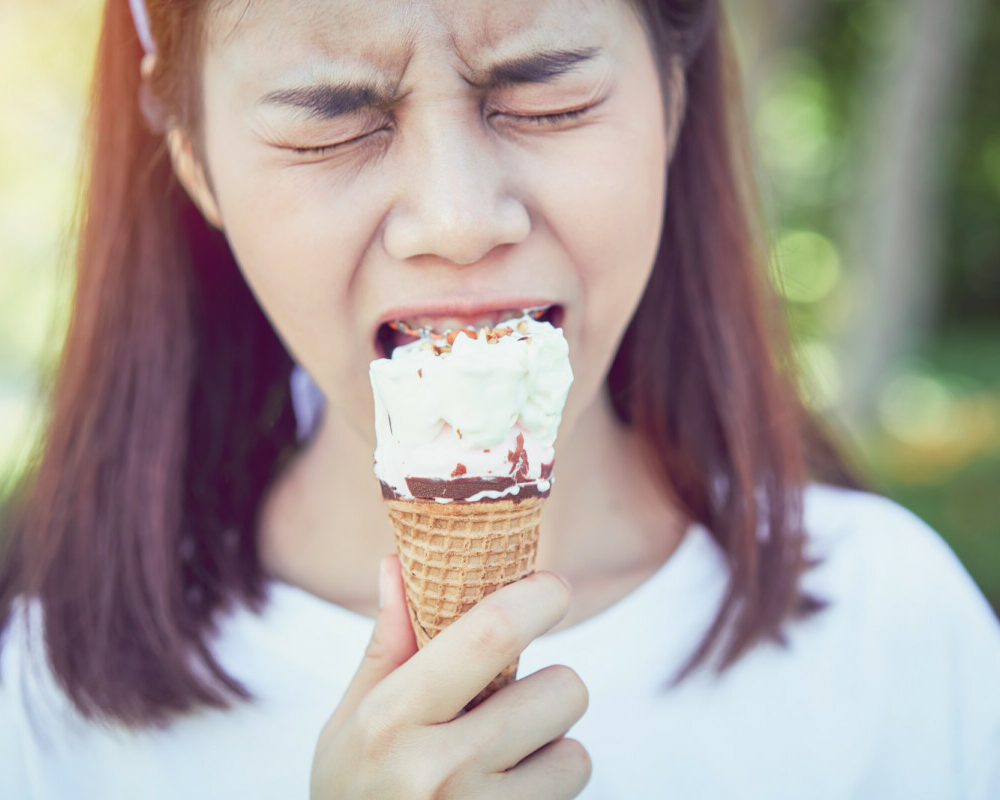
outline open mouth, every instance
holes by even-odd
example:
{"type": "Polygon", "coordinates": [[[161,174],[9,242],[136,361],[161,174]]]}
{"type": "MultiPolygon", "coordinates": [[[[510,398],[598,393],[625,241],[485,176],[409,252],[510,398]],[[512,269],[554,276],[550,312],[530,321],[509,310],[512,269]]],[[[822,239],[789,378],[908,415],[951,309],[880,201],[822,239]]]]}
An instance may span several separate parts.
{"type": "Polygon", "coordinates": [[[380,325],[376,333],[376,348],[380,356],[388,358],[396,347],[408,344],[422,337],[436,339],[445,338],[450,331],[465,329],[479,330],[483,328],[493,328],[500,322],[525,316],[529,316],[540,321],[548,322],[555,327],[561,327],[564,314],[562,306],[558,305],[522,309],[500,309],[467,317],[417,317],[410,319],[389,321],[380,325]]]}

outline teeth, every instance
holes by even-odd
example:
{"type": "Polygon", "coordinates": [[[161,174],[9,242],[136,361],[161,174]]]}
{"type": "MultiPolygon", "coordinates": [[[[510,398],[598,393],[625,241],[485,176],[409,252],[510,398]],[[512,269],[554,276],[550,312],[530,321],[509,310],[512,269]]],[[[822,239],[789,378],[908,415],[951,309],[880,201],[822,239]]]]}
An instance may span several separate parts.
{"type": "Polygon", "coordinates": [[[438,318],[420,317],[407,320],[401,320],[394,323],[398,328],[414,335],[427,336],[439,336],[444,335],[451,331],[466,328],[470,328],[477,331],[483,328],[492,328],[502,321],[528,316],[537,319],[549,308],[545,306],[521,309],[509,309],[480,315],[474,318],[460,319],[456,317],[438,318]]]}

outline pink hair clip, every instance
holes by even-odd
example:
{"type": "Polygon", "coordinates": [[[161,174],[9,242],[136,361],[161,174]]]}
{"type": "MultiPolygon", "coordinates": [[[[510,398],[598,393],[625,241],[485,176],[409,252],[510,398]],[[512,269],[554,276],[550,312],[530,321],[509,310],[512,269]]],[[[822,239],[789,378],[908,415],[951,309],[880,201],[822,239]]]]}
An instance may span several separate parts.
{"type": "Polygon", "coordinates": [[[136,32],[139,40],[146,54],[149,55],[156,53],[156,46],[151,33],[148,13],[145,4],[145,0],[129,0],[129,4],[136,32]]]}

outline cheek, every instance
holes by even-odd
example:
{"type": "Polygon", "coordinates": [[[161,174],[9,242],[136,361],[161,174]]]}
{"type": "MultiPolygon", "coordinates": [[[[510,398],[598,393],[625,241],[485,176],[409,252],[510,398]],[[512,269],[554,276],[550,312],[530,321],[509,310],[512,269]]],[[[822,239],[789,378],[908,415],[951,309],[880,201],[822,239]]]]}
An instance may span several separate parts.
{"type": "Polygon", "coordinates": [[[570,201],[563,216],[563,225],[574,225],[575,235],[567,240],[573,242],[584,280],[611,290],[611,297],[630,292],[644,284],[659,241],[665,185],[665,157],[662,137],[652,132],[620,131],[590,157],[592,167],[582,172],[574,185],[566,187],[565,192],[570,201]]]}
{"type": "Polygon", "coordinates": [[[302,169],[260,163],[259,155],[218,149],[214,162],[209,155],[227,238],[245,277],[265,313],[295,359],[316,379],[333,405],[351,411],[352,418],[368,409],[367,368],[370,342],[359,340],[359,327],[355,318],[354,279],[379,222],[376,191],[368,186],[346,185],[318,164],[302,169]]]}
{"type": "Polygon", "coordinates": [[[582,291],[572,325],[575,381],[565,419],[571,420],[598,395],[622,335],[633,314],[649,276],[660,238],[666,185],[667,145],[661,117],[654,116],[660,104],[654,97],[654,112],[618,125],[609,125],[600,136],[586,142],[558,175],[550,174],[544,204],[550,209],[545,218],[556,239],[566,247],[582,291]]]}
{"type": "Polygon", "coordinates": [[[229,243],[246,278],[277,329],[299,358],[307,361],[318,341],[330,341],[336,321],[344,319],[351,277],[364,243],[358,206],[320,170],[306,170],[261,163],[259,155],[219,149],[212,164],[217,195],[229,243]]]}
{"type": "Polygon", "coordinates": [[[333,221],[338,217],[330,202],[317,202],[319,188],[298,178],[267,169],[223,170],[217,182],[220,206],[230,244],[247,278],[258,292],[262,304],[277,311],[291,300],[300,311],[318,310],[337,295],[330,292],[342,277],[337,273],[346,271],[346,267],[336,264],[336,260],[349,258],[349,243],[343,241],[343,233],[333,221]]]}
{"type": "Polygon", "coordinates": [[[612,344],[618,340],[633,313],[649,275],[660,238],[665,191],[666,145],[661,126],[653,118],[648,125],[637,124],[612,129],[607,136],[589,144],[589,152],[577,154],[576,164],[588,164],[586,169],[575,168],[553,184],[559,188],[550,194],[549,207],[555,210],[547,218],[557,238],[570,249],[570,255],[584,292],[581,344],[600,348],[600,358],[610,362],[612,344]],[[603,346],[591,341],[596,336],[603,346]]]}

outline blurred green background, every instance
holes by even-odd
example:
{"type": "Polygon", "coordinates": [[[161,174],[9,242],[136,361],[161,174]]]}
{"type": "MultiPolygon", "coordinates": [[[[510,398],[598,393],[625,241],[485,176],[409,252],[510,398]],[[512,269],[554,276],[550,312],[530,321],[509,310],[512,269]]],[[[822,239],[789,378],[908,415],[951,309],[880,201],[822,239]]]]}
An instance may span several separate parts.
{"type": "MultiPolygon", "coordinates": [[[[745,78],[746,102],[772,243],[774,281],[785,300],[807,398],[842,431],[874,487],[912,509],[945,536],[996,608],[1000,611],[1000,58],[1000,3],[977,0],[729,0],[733,32],[745,78]]],[[[72,222],[78,186],[80,133],[101,5],[94,0],[1,0],[0,5],[0,81],[5,99],[0,114],[0,474],[7,489],[24,468],[43,419],[44,386],[58,352],[72,280],[72,222]]]]}

